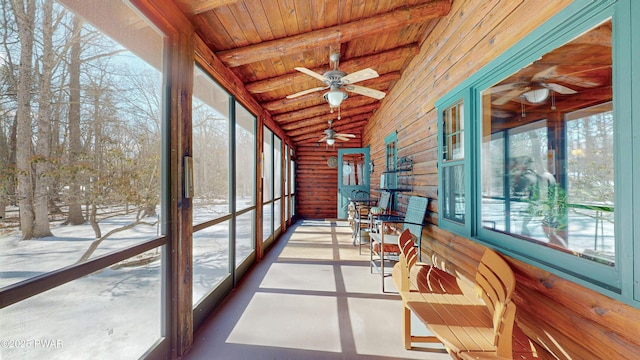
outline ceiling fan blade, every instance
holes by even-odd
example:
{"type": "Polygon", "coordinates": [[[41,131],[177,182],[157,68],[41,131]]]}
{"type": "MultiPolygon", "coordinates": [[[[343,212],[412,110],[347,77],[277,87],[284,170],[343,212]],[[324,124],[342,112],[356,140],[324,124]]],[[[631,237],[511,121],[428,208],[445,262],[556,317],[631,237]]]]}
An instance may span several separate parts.
{"type": "Polygon", "coordinates": [[[492,102],[493,105],[503,105],[514,98],[518,97],[518,96],[527,91],[531,88],[527,86],[523,87],[522,87],[512,90],[501,96],[497,99],[493,101],[492,102]]]}
{"type": "Polygon", "coordinates": [[[303,73],[313,77],[323,82],[329,83],[331,81],[325,77],[324,76],[309,69],[302,67],[295,67],[295,70],[299,71],[303,73]]]}
{"type": "Polygon", "coordinates": [[[556,69],[557,69],[557,65],[548,68],[539,72],[532,77],[531,81],[534,82],[543,80],[549,78],[551,74],[555,73],[556,69]]]}
{"type": "Polygon", "coordinates": [[[301,91],[300,92],[289,95],[286,96],[286,98],[290,99],[298,97],[304,95],[314,92],[326,89],[329,87],[317,87],[315,88],[309,89],[301,91]]]}
{"type": "Polygon", "coordinates": [[[338,133],[336,134],[335,135],[335,136],[339,136],[344,137],[353,138],[357,137],[353,134],[342,133],[338,133]]]}
{"type": "Polygon", "coordinates": [[[349,138],[345,137],[337,136],[336,134],[335,139],[336,139],[344,141],[349,141],[349,138]]]}
{"type": "Polygon", "coordinates": [[[351,92],[362,95],[374,98],[379,100],[383,99],[386,95],[384,92],[377,90],[365,87],[354,85],[346,85],[348,86],[344,86],[344,89],[351,92]]]}
{"type": "Polygon", "coordinates": [[[362,81],[378,77],[380,75],[376,71],[370,68],[366,68],[352,73],[344,76],[340,79],[343,84],[351,84],[362,81]]]}
{"type": "Polygon", "coordinates": [[[317,141],[319,142],[323,142],[327,140],[328,138],[328,136],[326,136],[322,137],[322,138],[317,141]]]}
{"type": "Polygon", "coordinates": [[[491,94],[506,91],[515,89],[520,87],[526,84],[527,83],[507,83],[509,84],[498,85],[491,88],[487,89],[487,92],[491,94]]]}
{"type": "Polygon", "coordinates": [[[555,83],[540,83],[540,85],[544,87],[554,91],[561,94],[573,94],[577,93],[576,91],[572,89],[562,85],[555,83]]]}

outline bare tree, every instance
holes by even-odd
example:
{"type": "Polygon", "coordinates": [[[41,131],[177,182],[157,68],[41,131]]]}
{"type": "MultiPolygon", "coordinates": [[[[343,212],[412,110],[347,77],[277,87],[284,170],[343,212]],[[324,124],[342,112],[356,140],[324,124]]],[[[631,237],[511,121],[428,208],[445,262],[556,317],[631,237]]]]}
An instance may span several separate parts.
{"type": "Polygon", "coordinates": [[[42,45],[43,53],[39,63],[40,67],[37,127],[37,140],[35,148],[34,168],[35,172],[34,187],[34,209],[35,217],[33,227],[33,237],[38,238],[52,236],[50,229],[48,216],[49,190],[51,175],[51,151],[50,147],[51,129],[50,119],[51,113],[51,88],[52,72],[55,54],[53,48],[53,1],[44,1],[42,11],[42,45]]]}
{"type": "Polygon", "coordinates": [[[68,118],[69,138],[69,146],[67,158],[69,167],[73,169],[70,173],[69,195],[68,199],[69,205],[69,209],[67,223],[73,225],[79,225],[85,222],[81,207],[82,203],[82,199],[80,181],[78,174],[77,164],[82,150],[80,126],[80,95],[81,35],[82,22],[79,17],[75,16],[73,22],[70,56],[69,57],[69,114],[68,118]]]}
{"type": "Polygon", "coordinates": [[[31,79],[33,72],[33,53],[35,18],[35,0],[11,0],[12,5],[18,29],[21,50],[18,68],[17,95],[17,109],[16,113],[17,129],[16,139],[20,145],[16,148],[17,196],[20,212],[20,224],[22,239],[33,239],[33,226],[35,218],[33,206],[33,188],[31,162],[32,140],[31,105],[31,79]]]}

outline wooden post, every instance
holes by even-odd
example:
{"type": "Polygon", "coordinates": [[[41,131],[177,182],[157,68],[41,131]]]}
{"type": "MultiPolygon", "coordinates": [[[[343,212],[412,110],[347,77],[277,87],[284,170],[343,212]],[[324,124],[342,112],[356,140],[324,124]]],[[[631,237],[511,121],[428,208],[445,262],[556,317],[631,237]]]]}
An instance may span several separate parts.
{"type": "Polygon", "coordinates": [[[192,277],[192,199],[185,197],[184,188],[184,156],[192,156],[192,140],[191,111],[193,84],[194,61],[193,34],[173,34],[169,41],[169,52],[167,68],[170,74],[169,94],[170,98],[169,109],[169,118],[171,131],[170,138],[170,200],[171,204],[169,218],[170,225],[168,234],[172,273],[171,277],[170,300],[171,325],[170,334],[172,347],[178,357],[184,355],[191,346],[193,341],[192,277]]]}

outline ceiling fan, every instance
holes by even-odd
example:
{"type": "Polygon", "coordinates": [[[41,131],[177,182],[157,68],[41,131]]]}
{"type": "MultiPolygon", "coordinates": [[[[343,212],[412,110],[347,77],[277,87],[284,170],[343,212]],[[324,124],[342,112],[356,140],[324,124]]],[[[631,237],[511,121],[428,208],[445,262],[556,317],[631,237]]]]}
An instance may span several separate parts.
{"type": "Polygon", "coordinates": [[[491,93],[495,93],[507,91],[508,92],[491,102],[494,105],[503,105],[515,98],[524,97],[529,103],[540,103],[546,100],[550,91],[561,94],[574,94],[578,92],[568,87],[556,83],[546,82],[548,75],[552,73],[556,70],[557,66],[552,67],[537,73],[527,82],[518,82],[505,84],[496,86],[490,89],[491,93]]]}
{"type": "Polygon", "coordinates": [[[317,142],[325,142],[326,140],[327,145],[334,145],[336,140],[348,141],[350,138],[354,138],[357,137],[353,134],[341,133],[337,133],[336,131],[332,129],[332,119],[328,121],[329,124],[329,128],[325,130],[324,129],[325,136],[324,136],[317,142]]]}
{"type": "Polygon", "coordinates": [[[342,101],[348,97],[347,93],[340,89],[381,100],[387,95],[381,91],[352,84],[362,81],[378,77],[378,73],[374,70],[370,68],[363,69],[349,74],[338,69],[340,53],[331,53],[330,58],[334,65],[333,69],[326,72],[322,75],[306,68],[302,67],[295,67],[296,70],[313,77],[325,83],[325,86],[313,88],[286,96],[289,99],[294,98],[317,91],[329,89],[324,95],[325,100],[329,103],[332,109],[339,106],[342,101]]]}

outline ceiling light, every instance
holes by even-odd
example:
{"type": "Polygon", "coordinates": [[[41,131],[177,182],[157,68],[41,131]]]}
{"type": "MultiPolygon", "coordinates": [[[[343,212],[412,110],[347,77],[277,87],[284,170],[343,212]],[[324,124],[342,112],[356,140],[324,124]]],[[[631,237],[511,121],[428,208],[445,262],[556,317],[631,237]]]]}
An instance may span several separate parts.
{"type": "Polygon", "coordinates": [[[331,89],[331,90],[324,94],[324,98],[329,104],[331,108],[339,107],[342,101],[348,97],[347,93],[336,88],[331,89]]]}
{"type": "Polygon", "coordinates": [[[527,92],[521,95],[530,103],[534,103],[535,104],[544,102],[548,97],[549,95],[549,89],[545,88],[541,88],[541,89],[532,90],[527,92]]]}
{"type": "Polygon", "coordinates": [[[331,138],[328,138],[326,141],[328,145],[334,145],[335,143],[335,139],[331,138]]]}

